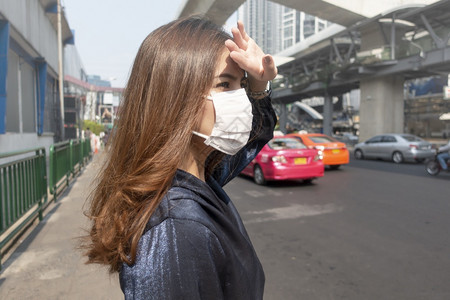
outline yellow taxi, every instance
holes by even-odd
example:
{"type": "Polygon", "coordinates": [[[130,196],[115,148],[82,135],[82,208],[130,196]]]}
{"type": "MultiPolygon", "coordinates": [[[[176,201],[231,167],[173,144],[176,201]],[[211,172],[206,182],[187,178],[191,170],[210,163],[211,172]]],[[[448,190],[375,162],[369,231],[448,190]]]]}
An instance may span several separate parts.
{"type": "Polygon", "coordinates": [[[304,144],[310,148],[316,149],[322,151],[323,159],[323,163],[328,166],[332,169],[338,169],[342,165],[349,163],[349,152],[347,148],[345,143],[339,141],[327,135],[318,133],[292,133],[285,136],[288,137],[293,137],[299,140],[304,144]]]}

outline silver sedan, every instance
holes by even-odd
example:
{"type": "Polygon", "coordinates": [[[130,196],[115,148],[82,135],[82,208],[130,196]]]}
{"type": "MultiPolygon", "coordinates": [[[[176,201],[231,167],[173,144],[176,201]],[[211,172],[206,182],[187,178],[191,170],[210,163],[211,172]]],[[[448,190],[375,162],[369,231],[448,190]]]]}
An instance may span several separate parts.
{"type": "Polygon", "coordinates": [[[354,149],[354,154],[356,159],[371,158],[388,159],[393,161],[396,163],[400,163],[407,160],[412,161],[421,162],[435,154],[435,150],[432,148],[432,144],[414,135],[408,134],[381,134],[373,137],[364,142],[356,144],[354,149]]]}

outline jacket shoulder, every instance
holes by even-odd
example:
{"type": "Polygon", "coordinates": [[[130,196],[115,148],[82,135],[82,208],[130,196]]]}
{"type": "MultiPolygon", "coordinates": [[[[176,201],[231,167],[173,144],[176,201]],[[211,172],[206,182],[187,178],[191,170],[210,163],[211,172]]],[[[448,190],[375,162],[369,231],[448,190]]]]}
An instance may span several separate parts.
{"type": "Polygon", "coordinates": [[[152,215],[146,227],[146,231],[160,224],[166,220],[169,219],[188,220],[197,222],[211,228],[211,222],[207,212],[205,210],[205,200],[200,196],[194,192],[186,188],[180,187],[172,187],[163,198],[155,211],[152,215]]]}

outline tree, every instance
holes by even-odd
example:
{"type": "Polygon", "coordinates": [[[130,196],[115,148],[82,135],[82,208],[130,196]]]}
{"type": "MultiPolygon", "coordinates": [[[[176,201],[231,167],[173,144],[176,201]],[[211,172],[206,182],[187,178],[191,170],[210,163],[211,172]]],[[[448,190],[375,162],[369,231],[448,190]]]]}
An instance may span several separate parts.
{"type": "Polygon", "coordinates": [[[89,126],[90,131],[96,135],[99,135],[100,133],[105,131],[105,127],[103,125],[99,124],[94,121],[88,120],[84,120],[83,123],[83,130],[86,130],[89,126]]]}

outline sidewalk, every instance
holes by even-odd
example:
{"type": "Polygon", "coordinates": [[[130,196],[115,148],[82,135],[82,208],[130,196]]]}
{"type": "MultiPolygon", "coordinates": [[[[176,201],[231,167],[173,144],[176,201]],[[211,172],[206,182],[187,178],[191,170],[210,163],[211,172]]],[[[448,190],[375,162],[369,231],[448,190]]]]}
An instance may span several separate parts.
{"type": "Polygon", "coordinates": [[[77,248],[78,242],[77,237],[84,234],[83,229],[86,229],[87,219],[83,213],[85,200],[90,190],[90,185],[99,167],[99,161],[101,154],[97,154],[83,172],[72,184],[56,204],[51,205],[45,217],[22,242],[11,256],[4,262],[2,271],[0,275],[0,299],[14,300],[21,299],[124,299],[120,288],[117,275],[110,276],[106,268],[101,266],[84,264],[85,259],[77,248]]]}

